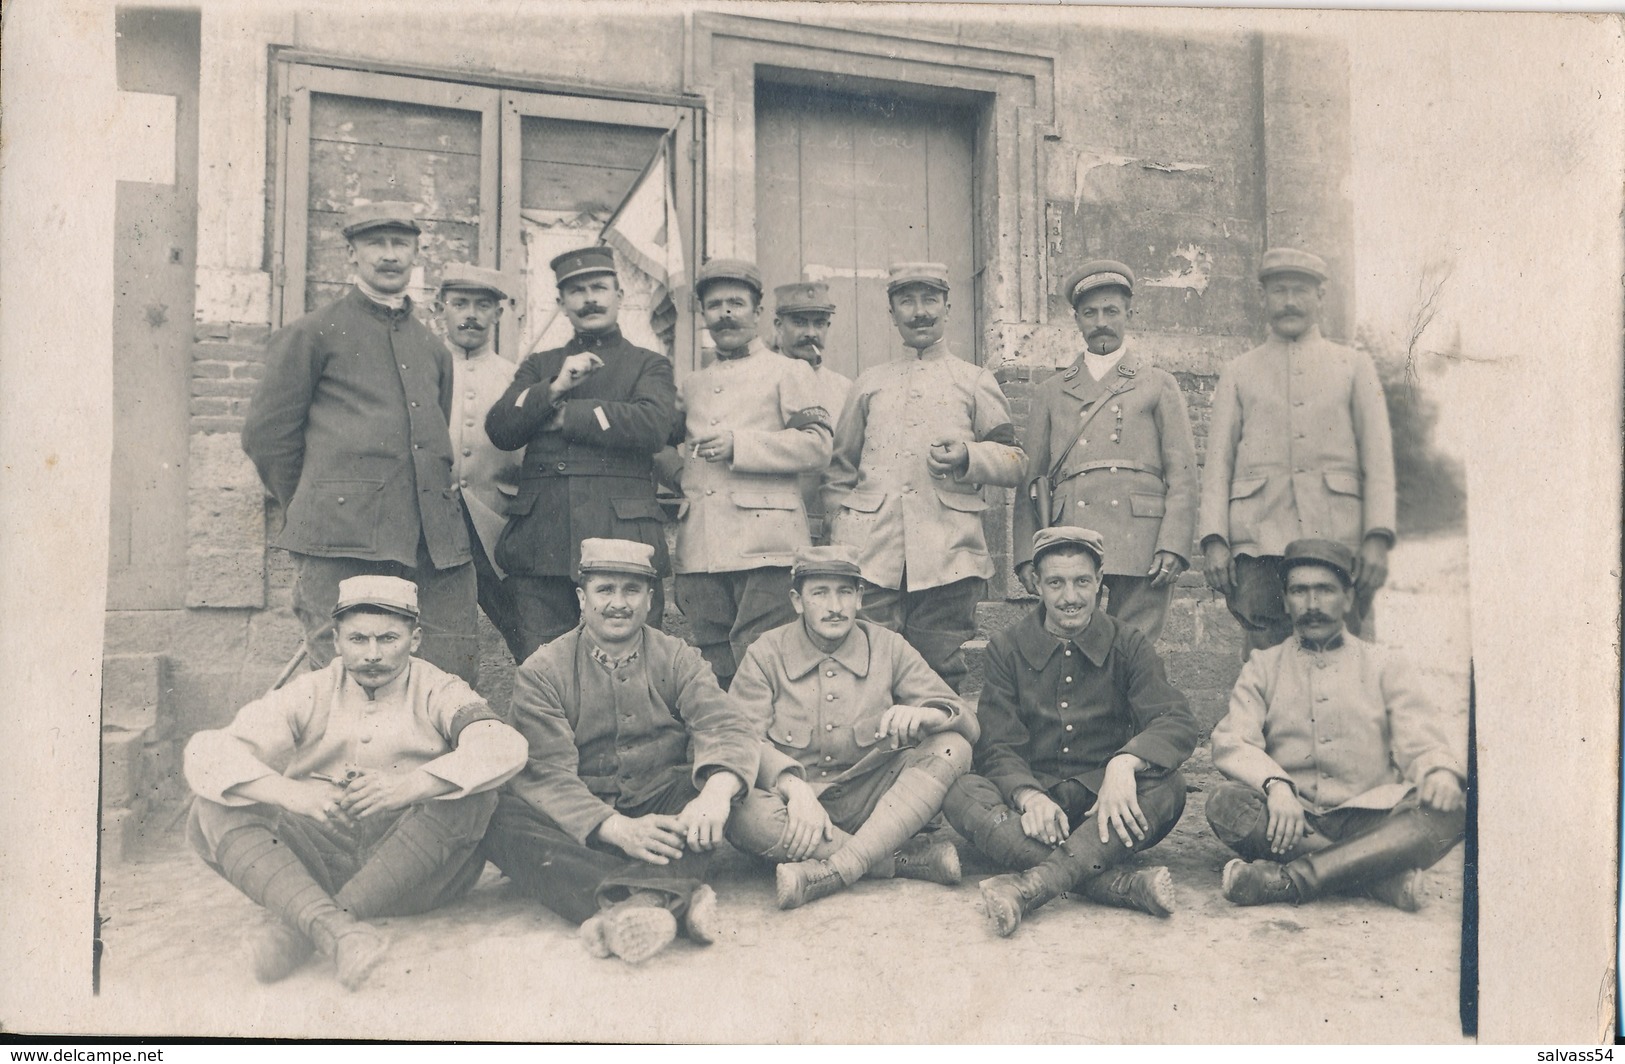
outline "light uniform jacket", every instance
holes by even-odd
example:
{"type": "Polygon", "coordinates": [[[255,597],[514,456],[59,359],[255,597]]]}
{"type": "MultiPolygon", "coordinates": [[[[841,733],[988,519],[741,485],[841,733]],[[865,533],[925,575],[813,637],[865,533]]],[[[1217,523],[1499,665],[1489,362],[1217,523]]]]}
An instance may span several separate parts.
{"type": "Polygon", "coordinates": [[[203,798],[232,807],[255,804],[232,789],[274,774],[301,781],[316,773],[339,779],[352,769],[397,772],[421,769],[457,788],[439,798],[457,798],[496,787],[517,773],[525,762],[525,740],[461,679],[415,657],[406,670],[369,697],[366,691],[349,678],[340,659],[322,669],[299,674],[286,685],[243,707],[227,728],[197,732],[185,746],[184,774],[193,791],[203,798]],[[492,721],[497,727],[483,727],[463,736],[469,724],[492,721]]]}
{"type": "Polygon", "coordinates": [[[1308,651],[1296,636],[1277,646],[1252,652],[1231,694],[1228,713],[1212,731],[1213,764],[1229,778],[1261,790],[1266,780],[1277,776],[1291,779],[1305,807],[1318,814],[1344,808],[1387,809],[1394,807],[1432,770],[1445,767],[1464,780],[1465,739],[1424,699],[1410,665],[1393,649],[1344,636],[1336,649],[1308,651]]]}
{"type": "Polygon", "coordinates": [[[1275,338],[1237,358],[1222,371],[1213,405],[1202,487],[1199,535],[1222,537],[1236,554],[1280,556],[1289,542],[1301,538],[1333,539],[1357,549],[1367,534],[1379,531],[1392,537],[1396,522],[1395,482],[1391,435],[1383,391],[1370,355],[1324,339],[1316,328],[1291,344],[1275,338]]]}
{"type": "Polygon", "coordinates": [[[385,309],[353,286],[343,297],[304,316],[273,334],[267,344],[266,372],[253,397],[242,434],[242,446],[255,465],[266,488],[283,506],[286,521],[274,545],[295,553],[417,564],[419,541],[426,543],[434,568],[447,570],[472,559],[459,494],[454,482],[448,422],[453,384],[452,359],[444,344],[413,317],[410,299],[401,310],[385,309]]]}
{"type": "Polygon", "coordinates": [[[450,422],[454,476],[484,550],[489,558],[505,525],[507,500],[516,495],[521,465],[519,455],[496,448],[484,429],[486,415],[507,389],[515,373],[516,366],[487,346],[471,356],[459,348],[453,349],[454,384],[450,422]]]}
{"type": "Polygon", "coordinates": [[[980,493],[981,484],[1013,487],[1021,483],[1027,462],[1017,446],[1008,403],[992,372],[956,358],[941,341],[930,348],[863,371],[856,380],[836,430],[834,454],[822,491],[832,543],[855,546],[864,578],[880,587],[899,588],[906,572],[908,589],[917,592],[972,577],[988,578],[994,573],[982,526],[982,512],[989,506],[980,493]],[[940,438],[968,442],[969,466],[964,474],[935,479],[926,466],[930,444],[940,438]]]}
{"type": "Polygon", "coordinates": [[[646,626],[637,658],[610,672],[592,655],[592,643],[581,625],[538,650],[514,674],[513,712],[516,726],[529,743],[529,761],[507,788],[582,843],[620,807],[635,807],[671,783],[674,773],[689,777],[698,789],[712,771],[727,770],[748,785],[758,770],[758,744],[747,719],[727,700],[703,656],[681,640],[646,626]]]}
{"type": "Polygon", "coordinates": [[[974,744],[979,734],[974,710],[966,706],[903,637],[879,625],[859,620],[841,646],[830,654],[813,645],[800,619],[765,633],[750,646],[730,688],[729,699],[752,722],[763,744],[757,786],[770,790],[783,772],[789,771],[810,783],[818,793],[834,784],[866,775],[899,753],[877,736],[879,720],[894,704],[942,708],[950,717],[947,727],[974,744]]]}
{"type": "Polygon", "coordinates": [[[681,446],[681,484],[686,504],[678,527],[675,573],[731,572],[773,566],[788,567],[796,550],[811,544],[797,474],[826,468],[831,453],[834,412],[824,405],[809,365],[774,352],[755,339],[744,357],[719,360],[685,377],[678,391],[686,414],[686,437],[691,440],[723,429],[732,430],[734,455],[725,463],[694,456],[688,443],[681,446]]]}
{"type": "MultiPolygon", "coordinates": [[[[1087,370],[1082,355],[1070,368],[1043,384],[1035,400],[1025,438],[1028,482],[1046,474],[1074,436],[1083,418],[1090,417],[1085,429],[1060,469],[1052,499],[1052,524],[1083,526],[1101,532],[1106,547],[1103,573],[1145,577],[1158,550],[1190,560],[1197,509],[1197,476],[1192,432],[1184,399],[1173,376],[1126,350],[1114,369],[1097,382],[1087,370]]],[[[1039,525],[1031,503],[1024,491],[1017,494],[1012,526],[1018,564],[1032,560],[1031,537],[1039,525]]]]}

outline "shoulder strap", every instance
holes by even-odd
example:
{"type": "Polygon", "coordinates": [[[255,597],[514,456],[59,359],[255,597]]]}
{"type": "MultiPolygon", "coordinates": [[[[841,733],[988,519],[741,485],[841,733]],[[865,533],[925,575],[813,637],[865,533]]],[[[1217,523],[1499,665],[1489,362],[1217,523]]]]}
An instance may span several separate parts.
{"type": "Polygon", "coordinates": [[[1076,430],[1066,446],[1054,461],[1047,474],[1049,481],[1053,484],[1059,476],[1065,462],[1094,418],[1110,399],[1119,393],[1122,385],[1118,385],[1100,396],[1080,420],[1076,430]]]}

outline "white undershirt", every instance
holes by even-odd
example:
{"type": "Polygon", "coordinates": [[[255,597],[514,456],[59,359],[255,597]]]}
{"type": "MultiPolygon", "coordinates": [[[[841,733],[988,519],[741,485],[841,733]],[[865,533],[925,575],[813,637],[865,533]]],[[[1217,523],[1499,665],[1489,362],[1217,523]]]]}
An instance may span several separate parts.
{"type": "Polygon", "coordinates": [[[1126,350],[1128,340],[1124,339],[1116,350],[1109,354],[1098,354],[1086,349],[1084,353],[1084,364],[1093,379],[1097,381],[1101,380],[1116,367],[1126,350]]]}

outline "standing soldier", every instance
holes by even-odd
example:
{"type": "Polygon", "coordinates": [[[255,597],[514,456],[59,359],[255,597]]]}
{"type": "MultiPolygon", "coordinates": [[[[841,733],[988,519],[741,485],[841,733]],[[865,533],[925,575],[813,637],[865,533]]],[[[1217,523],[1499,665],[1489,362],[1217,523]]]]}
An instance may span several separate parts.
{"type": "Polygon", "coordinates": [[[1128,349],[1126,332],[1132,315],[1134,273],[1124,264],[1109,260],[1089,261],[1068,278],[1065,288],[1087,347],[1071,367],[1044,385],[1034,403],[1026,439],[1030,499],[1017,499],[1012,532],[1018,550],[1016,571],[1029,593],[1038,594],[1030,544],[1036,529],[1053,525],[1089,526],[1114,546],[1102,572],[1110,616],[1142,630],[1153,643],[1161,632],[1175,580],[1188,566],[1197,510],[1197,480],[1193,438],[1184,400],[1173,376],[1128,349]]]}
{"type": "MultiPolygon", "coordinates": [[[[780,353],[806,362],[812,369],[822,406],[830,413],[833,430],[849,396],[853,383],[851,379],[825,365],[823,357],[834,307],[829,297],[828,285],[820,282],[799,282],[776,287],[775,346],[780,353]]],[[[825,521],[820,496],[822,471],[804,474],[800,482],[813,541],[821,541],[825,534],[825,521]]]]}
{"type": "Polygon", "coordinates": [[[484,429],[485,416],[513,380],[515,365],[495,351],[496,328],[508,297],[505,277],[498,271],[463,263],[446,265],[440,287],[438,308],[453,352],[454,386],[450,424],[454,476],[462,497],[477,581],[478,604],[504,639],[516,661],[522,661],[517,609],[503,580],[504,575],[490,559],[506,520],[504,510],[518,483],[519,463],[515,457],[494,447],[484,429]]]}
{"type": "Polygon", "coordinates": [[[1270,332],[1267,342],[1232,361],[1221,374],[1213,404],[1199,521],[1208,584],[1226,595],[1229,607],[1244,629],[1247,653],[1282,643],[1294,630],[1284,603],[1279,571],[1284,547],[1298,538],[1335,540],[1353,550],[1354,608],[1346,619],[1349,632],[1372,640],[1372,598],[1387,576],[1387,554],[1395,539],[1396,507],[1392,443],[1385,399],[1374,364],[1367,354],[1322,338],[1318,324],[1327,273],[1325,261],[1304,251],[1277,248],[1265,252],[1259,274],[1270,332]]]}
{"type": "Polygon", "coordinates": [[[295,572],[293,609],[305,628],[305,650],[312,668],[325,668],[335,657],[332,613],[341,580],[360,575],[396,576],[417,584],[422,658],[474,684],[478,673],[476,582],[467,530],[455,483],[448,422],[453,396],[453,359],[443,343],[414,318],[408,288],[418,255],[420,230],[411,203],[377,202],[352,207],[343,228],[355,284],[341,299],[311,312],[270,336],[264,378],[254,394],[241,439],[266,488],[282,507],[285,523],[274,544],[292,554],[295,572]]]}
{"type": "Polygon", "coordinates": [[[679,480],[684,499],[677,539],[675,594],[698,646],[726,691],[746,649],[761,633],[795,619],[790,603],[790,565],[795,551],[811,545],[796,475],[826,468],[831,452],[831,414],[820,402],[812,373],[803,362],[771,352],[756,334],[763,284],[754,263],[720,258],[702,266],[694,287],[718,355],[712,364],[686,377],[680,392],[687,428],[679,480]]]}
{"type": "Polygon", "coordinates": [[[960,645],[975,632],[975,609],[994,570],[982,526],[981,485],[1015,486],[1021,482],[1026,460],[1016,442],[1008,403],[992,373],[955,357],[942,338],[949,309],[947,267],[938,263],[902,263],[891,266],[888,283],[889,311],[905,345],[905,356],[861,372],[837,427],[834,457],[825,477],[823,493],[831,543],[856,547],[863,576],[871,584],[861,616],[902,634],[957,693],[968,671],[960,645]]]}
{"type": "MultiPolygon", "coordinates": [[[[580,615],[574,580],[583,538],[614,538],[650,544],[659,574],[670,569],[661,514],[655,499],[652,458],[665,444],[678,418],[672,366],[659,354],[630,344],[616,326],[622,293],[610,247],[592,247],[562,254],[551,261],[559,289],[558,301],[576,333],[565,346],[529,355],[486,419],[487,434],[501,450],[526,449],[518,494],[509,505],[509,520],[497,545],[495,562],[506,570],[519,615],[521,658],[577,625],[580,615]]],[[[655,579],[649,621],[658,628],[663,614],[663,587],[655,579]]]]}

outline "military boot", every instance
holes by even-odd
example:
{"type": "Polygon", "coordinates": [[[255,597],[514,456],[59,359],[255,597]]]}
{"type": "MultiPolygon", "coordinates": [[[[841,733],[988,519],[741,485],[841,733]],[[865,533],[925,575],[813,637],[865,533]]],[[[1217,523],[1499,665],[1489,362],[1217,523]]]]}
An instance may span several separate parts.
{"type": "Polygon", "coordinates": [[[249,943],[252,968],[256,980],[262,983],[272,983],[284,979],[306,963],[315,951],[314,944],[304,935],[279,919],[260,931],[249,943]]]}
{"type": "Polygon", "coordinates": [[[1164,866],[1139,869],[1118,867],[1081,881],[1073,888],[1076,895],[1099,904],[1116,907],[1134,909],[1159,917],[1167,917],[1175,910],[1176,900],[1170,870],[1164,866]]]}
{"type": "MultiPolygon", "coordinates": [[[[1449,851],[1459,836],[1460,814],[1429,813],[1416,809],[1390,815],[1374,828],[1344,840],[1328,848],[1290,862],[1285,869],[1305,901],[1329,893],[1356,893],[1372,884],[1433,863],[1449,851]]],[[[1403,900],[1405,893],[1414,893],[1414,881],[1411,891],[1393,895],[1403,900]]],[[[1381,887],[1387,893],[1394,894],[1388,887],[1381,887]]]]}
{"type": "Polygon", "coordinates": [[[1047,866],[1041,865],[1022,872],[987,877],[980,885],[984,911],[993,929],[1002,937],[1008,937],[1018,928],[1023,918],[1062,893],[1053,877],[1046,875],[1047,866]]]}
{"type": "Polygon", "coordinates": [[[1425,873],[1420,869],[1410,869],[1394,875],[1370,881],[1363,886],[1361,894],[1406,912],[1416,913],[1422,908],[1425,895],[1425,873]]]}
{"type": "Polygon", "coordinates": [[[590,954],[601,959],[616,956],[632,964],[640,963],[659,952],[675,939],[677,930],[676,917],[662,905],[651,905],[635,899],[627,899],[602,910],[581,925],[578,934],[590,954]]]}
{"type": "Polygon", "coordinates": [[[358,989],[382,960],[388,949],[387,939],[370,925],[356,920],[335,906],[333,911],[319,914],[311,920],[311,938],[319,952],[333,960],[339,981],[348,990],[358,989]]]}
{"type": "Polygon", "coordinates": [[[1250,862],[1240,857],[1231,860],[1224,866],[1221,884],[1223,896],[1237,906],[1251,906],[1265,904],[1298,904],[1301,899],[1297,887],[1281,865],[1267,860],[1250,862]]]}
{"type": "Polygon", "coordinates": [[[949,886],[956,885],[961,881],[962,873],[958,850],[948,841],[935,841],[928,837],[917,837],[895,854],[893,859],[896,877],[922,880],[949,886]]]}
{"type": "Polygon", "coordinates": [[[793,909],[836,893],[845,888],[846,884],[838,871],[825,860],[809,860],[778,865],[775,871],[777,904],[781,910],[793,909]]]}

